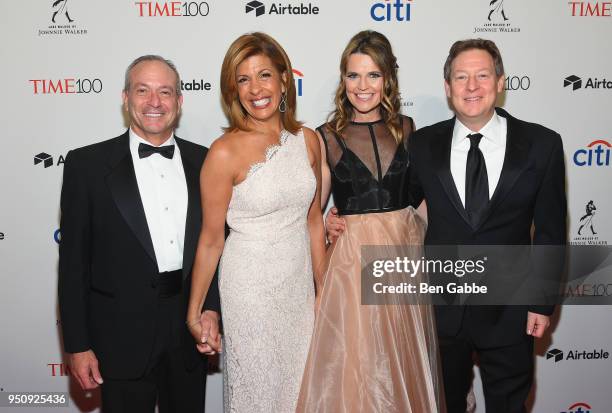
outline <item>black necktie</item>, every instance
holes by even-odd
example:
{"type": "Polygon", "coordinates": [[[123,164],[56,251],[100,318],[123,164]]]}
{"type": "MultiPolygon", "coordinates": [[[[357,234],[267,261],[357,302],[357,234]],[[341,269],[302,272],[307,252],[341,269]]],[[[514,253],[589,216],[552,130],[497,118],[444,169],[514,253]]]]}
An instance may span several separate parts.
{"type": "Polygon", "coordinates": [[[164,157],[168,159],[172,159],[174,154],[175,146],[173,145],[169,145],[156,147],[142,143],[139,143],[138,150],[139,158],[145,158],[152,155],[152,154],[157,153],[164,157]]]}
{"type": "Polygon", "coordinates": [[[480,221],[489,201],[489,192],[488,179],[485,161],[483,154],[479,148],[479,144],[483,135],[479,133],[467,135],[470,140],[471,145],[468,153],[466,167],[466,180],[465,207],[473,227],[476,227],[480,221]]]}

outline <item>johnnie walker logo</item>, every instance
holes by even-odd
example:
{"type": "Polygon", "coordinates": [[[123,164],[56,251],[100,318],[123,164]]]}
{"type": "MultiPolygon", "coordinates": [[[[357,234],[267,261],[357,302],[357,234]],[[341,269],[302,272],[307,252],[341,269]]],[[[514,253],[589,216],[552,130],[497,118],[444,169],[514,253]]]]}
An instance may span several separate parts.
{"type": "Polygon", "coordinates": [[[47,27],[38,29],[38,36],[63,36],[86,35],[88,30],[78,24],[73,12],[73,5],[82,0],[52,0],[50,9],[49,9],[44,13],[48,13],[50,23],[47,27]]]}
{"type": "Polygon", "coordinates": [[[520,32],[520,28],[512,24],[508,12],[505,7],[505,3],[509,3],[514,0],[485,0],[488,4],[486,18],[481,26],[474,27],[473,33],[515,33],[520,32]]]}
{"type": "Polygon", "coordinates": [[[585,206],[584,212],[578,221],[576,234],[570,243],[572,245],[608,245],[607,240],[601,240],[597,230],[597,208],[594,201],[590,200],[585,206]]]}

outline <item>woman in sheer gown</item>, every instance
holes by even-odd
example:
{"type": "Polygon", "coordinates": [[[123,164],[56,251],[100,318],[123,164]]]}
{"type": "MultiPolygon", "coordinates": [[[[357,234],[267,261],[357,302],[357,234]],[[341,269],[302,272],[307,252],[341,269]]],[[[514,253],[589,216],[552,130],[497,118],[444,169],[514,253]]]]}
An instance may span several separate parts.
{"type": "Polygon", "coordinates": [[[313,270],[323,258],[325,251],[324,229],[320,206],[321,152],[316,134],[295,120],[296,96],[290,61],[281,46],[269,36],[262,33],[251,33],[242,36],[233,42],[226,54],[221,71],[221,89],[224,109],[230,124],[225,133],[211,145],[201,173],[203,223],[195,259],[187,322],[197,343],[204,344],[200,314],[207,291],[222,253],[219,265],[219,287],[224,330],[224,411],[241,413],[294,413],[314,322],[314,293],[313,270]],[[226,221],[231,231],[224,241],[224,227],[226,221]]]}
{"type": "Polygon", "coordinates": [[[408,146],[410,134],[414,128],[412,119],[401,115],[396,61],[388,40],[380,33],[364,30],[351,39],[342,56],[340,66],[341,77],[335,100],[336,107],[328,122],[317,129],[324,148],[323,185],[322,200],[326,200],[331,186],[334,202],[345,223],[344,231],[327,252],[323,287],[298,405],[297,412],[338,413],[360,412],[411,413],[431,413],[444,411],[433,310],[430,305],[402,305],[393,297],[387,297],[387,305],[361,305],[361,245],[422,245],[426,225],[410,203],[408,146]]]}

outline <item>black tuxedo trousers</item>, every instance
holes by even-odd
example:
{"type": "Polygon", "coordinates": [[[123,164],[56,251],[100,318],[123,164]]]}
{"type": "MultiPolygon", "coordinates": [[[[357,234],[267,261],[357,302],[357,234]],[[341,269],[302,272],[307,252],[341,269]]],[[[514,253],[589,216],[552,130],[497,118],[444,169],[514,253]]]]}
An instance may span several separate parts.
{"type": "MultiPolygon", "coordinates": [[[[566,241],[566,206],[564,157],[561,138],[557,133],[542,126],[518,120],[501,109],[496,109],[498,115],[506,118],[507,130],[505,157],[499,181],[481,218],[476,224],[471,222],[458,194],[450,169],[451,143],[455,118],[420,129],[412,135],[410,143],[411,193],[417,206],[424,197],[427,205],[428,224],[425,245],[564,245],[566,241]]],[[[445,349],[462,348],[479,352],[519,346],[518,353],[532,348],[531,338],[526,336],[527,311],[549,316],[555,308],[551,306],[502,306],[470,307],[468,312],[465,306],[436,306],[436,321],[442,352],[447,398],[454,399],[453,389],[467,390],[464,384],[458,382],[470,375],[472,363],[465,363],[465,355],[445,355],[445,349]],[[457,369],[453,377],[446,374],[457,369]]],[[[493,404],[487,410],[498,412],[523,411],[515,405],[524,401],[500,402],[507,395],[521,386],[520,394],[526,396],[531,380],[508,384],[502,369],[489,368],[482,380],[488,383],[485,387],[485,398],[493,404]]],[[[531,377],[532,356],[515,360],[524,375],[531,377]]],[[[503,358],[512,357],[513,351],[499,351],[497,356],[487,353],[486,359],[509,362],[503,358]]],[[[458,411],[453,409],[449,400],[449,411],[458,411]]]]}
{"type": "MultiPolygon", "coordinates": [[[[114,380],[137,380],[143,378],[149,371],[162,328],[159,321],[169,317],[181,322],[178,341],[174,341],[183,367],[188,371],[201,368],[205,360],[196,350],[194,342],[184,324],[190,283],[190,275],[201,224],[199,173],[207,148],[176,138],[176,143],[180,150],[188,191],[188,204],[184,244],[182,291],[167,310],[168,314],[160,316],[159,309],[164,303],[158,288],[158,268],[138,188],[129,146],[129,133],[116,138],[70,151],[65,161],[61,200],[61,222],[62,240],[60,247],[58,294],[65,352],[72,353],[93,350],[99,362],[103,378],[114,380]]],[[[215,278],[204,308],[219,311],[219,296],[215,278]]]]}

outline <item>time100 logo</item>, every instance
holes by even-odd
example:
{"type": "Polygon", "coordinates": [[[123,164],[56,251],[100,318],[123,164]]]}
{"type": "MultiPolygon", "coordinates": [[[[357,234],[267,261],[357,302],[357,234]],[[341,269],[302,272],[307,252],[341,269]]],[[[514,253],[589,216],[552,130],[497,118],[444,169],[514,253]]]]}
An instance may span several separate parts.
{"type": "Polygon", "coordinates": [[[530,88],[531,82],[530,78],[527,76],[522,76],[522,77],[510,75],[506,77],[504,85],[504,90],[508,91],[527,90],[530,88]]]}

